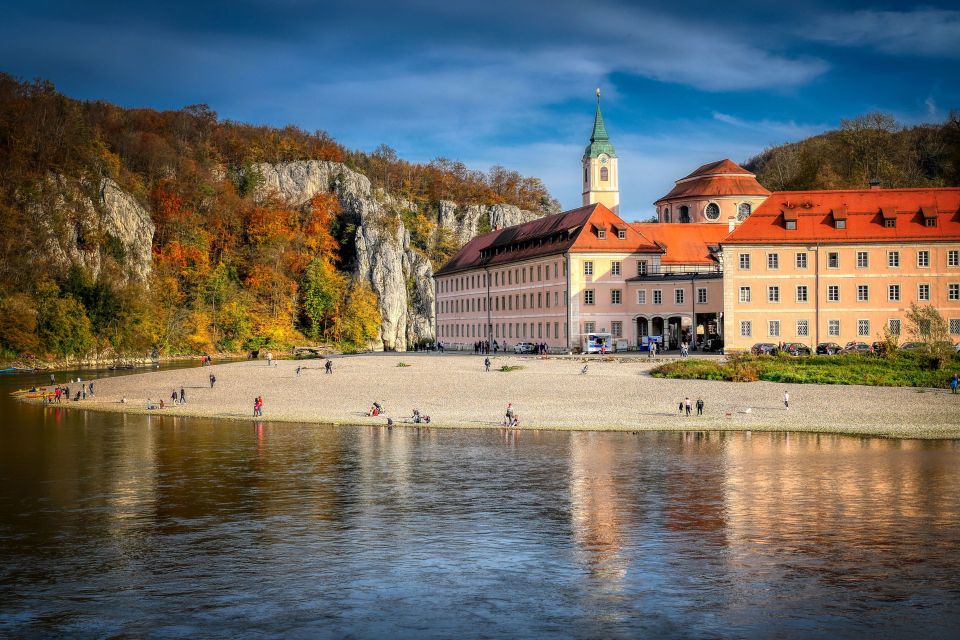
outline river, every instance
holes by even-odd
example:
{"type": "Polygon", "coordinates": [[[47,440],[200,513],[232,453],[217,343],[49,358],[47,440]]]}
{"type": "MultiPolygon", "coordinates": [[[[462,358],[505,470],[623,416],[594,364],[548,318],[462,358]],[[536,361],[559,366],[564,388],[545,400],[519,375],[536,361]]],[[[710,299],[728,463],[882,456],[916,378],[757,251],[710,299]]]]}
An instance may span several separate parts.
{"type": "Polygon", "coordinates": [[[0,637],[312,637],[444,638],[593,637],[762,638],[955,637],[960,620],[960,440],[916,441],[782,433],[682,433],[518,432],[250,423],[70,411],[13,402],[7,392],[46,377],[4,376],[0,383],[0,637]]]}

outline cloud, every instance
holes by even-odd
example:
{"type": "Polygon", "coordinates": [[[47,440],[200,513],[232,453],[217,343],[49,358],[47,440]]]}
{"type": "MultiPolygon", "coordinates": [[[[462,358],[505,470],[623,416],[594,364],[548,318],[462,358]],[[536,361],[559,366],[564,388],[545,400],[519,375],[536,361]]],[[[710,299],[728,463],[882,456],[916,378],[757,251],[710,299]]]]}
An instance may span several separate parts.
{"type": "Polygon", "coordinates": [[[830,128],[830,126],[823,124],[799,124],[792,120],[782,121],[765,119],[757,120],[749,120],[721,112],[715,111],[711,113],[714,120],[734,127],[745,129],[761,134],[772,134],[778,136],[782,139],[794,139],[803,138],[818,134],[830,128]]]}
{"type": "Polygon", "coordinates": [[[960,11],[924,8],[911,11],[878,11],[866,10],[845,14],[822,15],[812,26],[803,29],[798,35],[813,40],[844,47],[867,47],[890,55],[955,59],[960,57],[960,11]]]}

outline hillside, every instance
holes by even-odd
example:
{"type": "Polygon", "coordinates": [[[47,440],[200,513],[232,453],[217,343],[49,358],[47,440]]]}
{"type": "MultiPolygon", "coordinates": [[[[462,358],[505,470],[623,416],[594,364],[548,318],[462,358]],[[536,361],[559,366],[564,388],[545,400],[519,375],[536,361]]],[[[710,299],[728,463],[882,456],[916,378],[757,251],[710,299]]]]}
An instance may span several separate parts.
{"type": "Polygon", "coordinates": [[[756,173],[761,184],[773,191],[784,190],[865,188],[872,179],[878,179],[884,188],[960,186],[960,113],[953,112],[943,125],[902,126],[890,115],[874,113],[843,121],[839,129],[799,141],[771,147],[744,163],[744,167],[756,173]]]}
{"type": "Polygon", "coordinates": [[[371,346],[402,350],[411,342],[433,339],[432,269],[476,233],[496,225],[516,224],[559,208],[539,180],[496,167],[486,174],[441,158],[427,165],[405,162],[384,146],[370,154],[347,150],[323,132],[308,133],[294,127],[275,128],[224,121],[204,105],[162,112],[70,99],[45,82],[24,82],[0,73],[0,349],[5,360],[20,354],[66,358],[142,355],[155,347],[167,354],[282,348],[305,340],[351,347],[371,346]]]}

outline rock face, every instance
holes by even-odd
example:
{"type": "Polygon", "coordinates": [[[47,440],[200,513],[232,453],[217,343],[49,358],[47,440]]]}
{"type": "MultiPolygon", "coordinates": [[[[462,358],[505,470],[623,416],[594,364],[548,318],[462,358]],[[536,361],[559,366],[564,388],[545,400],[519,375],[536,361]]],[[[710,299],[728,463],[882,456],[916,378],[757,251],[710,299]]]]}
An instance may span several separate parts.
{"type": "Polygon", "coordinates": [[[369,179],[339,163],[320,161],[299,161],[275,164],[258,164],[253,167],[263,178],[260,188],[261,194],[276,193],[292,206],[302,206],[319,192],[335,192],[344,212],[358,221],[355,240],[357,255],[355,274],[368,280],[379,298],[382,321],[380,334],[383,350],[405,351],[413,342],[434,340],[435,330],[433,267],[428,258],[412,246],[410,232],[403,224],[402,212],[423,213],[436,222],[437,228],[450,232],[461,245],[479,233],[532,220],[542,215],[507,205],[462,205],[445,200],[422,212],[420,205],[372,189],[369,179]]]}
{"type": "Polygon", "coordinates": [[[155,228],[148,211],[110,179],[103,179],[94,196],[88,195],[90,190],[57,175],[47,181],[47,195],[42,204],[36,204],[38,217],[49,230],[49,254],[64,270],[75,265],[83,268],[96,280],[107,268],[121,282],[133,281],[146,282],[151,272],[152,244],[155,228]]]}

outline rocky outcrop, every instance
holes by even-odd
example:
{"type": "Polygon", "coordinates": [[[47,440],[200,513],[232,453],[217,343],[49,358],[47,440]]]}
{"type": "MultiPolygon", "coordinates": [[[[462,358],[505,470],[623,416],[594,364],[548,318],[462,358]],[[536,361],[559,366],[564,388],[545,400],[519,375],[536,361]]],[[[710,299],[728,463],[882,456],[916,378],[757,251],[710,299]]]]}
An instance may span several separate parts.
{"type": "Polygon", "coordinates": [[[36,205],[38,218],[48,231],[49,256],[64,270],[72,266],[80,266],[95,280],[108,269],[119,282],[133,281],[146,282],[151,274],[152,244],[155,228],[148,211],[110,179],[102,180],[92,196],[89,185],[59,176],[48,178],[42,201],[36,205]]]}
{"type": "MultiPolygon", "coordinates": [[[[305,205],[316,193],[331,192],[336,194],[344,213],[357,221],[355,274],[368,280],[379,298],[381,317],[381,338],[384,350],[404,351],[415,341],[432,341],[435,335],[433,266],[428,258],[412,246],[410,232],[403,224],[403,212],[419,213],[422,209],[416,203],[374,190],[366,177],[339,163],[320,161],[299,161],[275,164],[258,164],[253,167],[261,176],[260,195],[275,194],[294,206],[305,205]]],[[[450,232],[461,245],[476,235],[498,227],[510,226],[534,219],[541,215],[509,205],[462,205],[448,201],[442,201],[423,212],[436,222],[437,228],[450,232]]]]}

